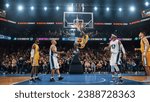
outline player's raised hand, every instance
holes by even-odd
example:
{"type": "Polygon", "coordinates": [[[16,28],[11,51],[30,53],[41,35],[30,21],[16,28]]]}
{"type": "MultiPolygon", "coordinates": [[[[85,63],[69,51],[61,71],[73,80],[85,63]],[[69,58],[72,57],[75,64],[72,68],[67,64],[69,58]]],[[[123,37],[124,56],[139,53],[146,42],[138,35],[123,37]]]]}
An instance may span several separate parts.
{"type": "Polygon", "coordinates": [[[60,52],[63,54],[66,52],[62,51],[60,52]]]}
{"type": "Polygon", "coordinates": [[[108,51],[109,49],[110,48],[106,47],[105,46],[104,51],[108,51]]]}
{"type": "Polygon", "coordinates": [[[134,51],[139,51],[141,49],[139,48],[135,48],[134,51]]]}
{"type": "Polygon", "coordinates": [[[61,54],[64,54],[66,52],[63,51],[61,51],[57,53],[61,54]]]}
{"type": "Polygon", "coordinates": [[[123,59],[126,60],[126,54],[123,54],[123,59]]]}

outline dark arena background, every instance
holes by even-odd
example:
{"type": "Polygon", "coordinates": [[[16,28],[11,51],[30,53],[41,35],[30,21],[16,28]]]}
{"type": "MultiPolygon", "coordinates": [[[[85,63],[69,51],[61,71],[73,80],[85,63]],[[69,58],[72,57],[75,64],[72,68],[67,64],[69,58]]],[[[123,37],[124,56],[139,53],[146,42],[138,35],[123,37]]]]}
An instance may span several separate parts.
{"type": "Polygon", "coordinates": [[[133,50],[140,47],[140,40],[138,36],[140,32],[145,32],[148,39],[150,42],[150,0],[0,0],[0,85],[66,85],[112,85],[111,80],[111,69],[109,64],[110,52],[104,51],[104,47],[106,47],[110,41],[111,34],[116,34],[123,44],[127,53],[127,57],[120,67],[123,79],[123,85],[150,85],[150,76],[145,76],[145,71],[141,61],[141,52],[133,50]],[[78,18],[86,24],[87,24],[86,33],[90,34],[88,42],[84,48],[80,49],[80,53],[79,58],[84,70],[83,74],[70,74],[70,65],[73,58],[73,54],[74,42],[75,38],[78,37],[78,31],[72,25],[78,18]],[[59,61],[61,75],[65,78],[61,81],[57,81],[53,82],[49,82],[50,76],[51,71],[49,67],[49,49],[52,39],[56,40],[58,44],[57,45],[58,51],[64,51],[65,54],[59,56],[59,61]],[[39,47],[40,47],[39,74],[41,81],[31,82],[30,79],[31,66],[30,59],[30,54],[32,45],[36,38],[40,41],[39,47]],[[80,15],[78,16],[73,16],[74,12],[80,15]],[[85,16],[88,11],[91,15],[85,16]],[[66,11],[68,15],[64,16],[66,11]]]}

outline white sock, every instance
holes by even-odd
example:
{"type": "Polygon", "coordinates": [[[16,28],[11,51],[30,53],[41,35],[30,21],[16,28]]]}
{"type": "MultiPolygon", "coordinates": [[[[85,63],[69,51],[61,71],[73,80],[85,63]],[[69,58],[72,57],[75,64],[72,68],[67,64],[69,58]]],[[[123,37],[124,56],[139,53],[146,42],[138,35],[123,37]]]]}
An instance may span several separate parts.
{"type": "Polygon", "coordinates": [[[61,77],[61,75],[58,75],[58,77],[61,77]]]}

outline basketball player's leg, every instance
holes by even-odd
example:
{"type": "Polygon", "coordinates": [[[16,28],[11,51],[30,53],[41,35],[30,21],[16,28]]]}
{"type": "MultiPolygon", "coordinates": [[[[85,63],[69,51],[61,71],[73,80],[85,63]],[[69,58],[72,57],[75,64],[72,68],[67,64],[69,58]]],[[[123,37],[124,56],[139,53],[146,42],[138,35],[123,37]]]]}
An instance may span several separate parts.
{"type": "Polygon", "coordinates": [[[112,79],[113,83],[115,80],[115,69],[114,65],[111,65],[111,69],[112,79]]]}
{"type": "Polygon", "coordinates": [[[147,76],[149,76],[150,75],[150,71],[149,67],[148,63],[149,65],[148,58],[149,60],[148,56],[144,57],[143,58],[143,64],[145,69],[146,75],[147,76]]]}
{"type": "Polygon", "coordinates": [[[110,61],[111,71],[112,77],[112,81],[115,81],[115,66],[116,60],[115,62],[116,56],[117,55],[112,53],[111,56],[110,61]]]}
{"type": "Polygon", "coordinates": [[[51,82],[55,81],[54,77],[55,71],[55,69],[58,75],[58,80],[62,80],[64,78],[62,77],[61,76],[59,69],[59,64],[57,58],[52,58],[51,63],[52,61],[51,66],[52,69],[51,70],[51,75],[50,82],[51,82]]]}
{"type": "Polygon", "coordinates": [[[32,66],[31,73],[31,77],[30,81],[35,81],[34,77],[35,71],[35,66],[32,66]]]}
{"type": "Polygon", "coordinates": [[[55,81],[54,76],[55,72],[55,68],[52,68],[51,71],[51,75],[50,82],[54,82],[55,81]]]}
{"type": "Polygon", "coordinates": [[[31,81],[35,81],[34,75],[36,72],[35,71],[36,67],[35,69],[36,65],[36,62],[34,58],[31,64],[32,65],[31,74],[31,81]]]}
{"type": "Polygon", "coordinates": [[[39,71],[38,72],[39,66],[36,66],[35,69],[35,79],[41,81],[41,80],[38,75],[39,71]]]}
{"type": "Polygon", "coordinates": [[[122,81],[122,77],[120,71],[120,70],[117,64],[119,60],[118,55],[119,54],[112,54],[111,57],[110,61],[111,69],[112,77],[112,81],[115,81],[115,73],[117,73],[117,76],[119,80],[119,82],[122,81]]]}
{"type": "Polygon", "coordinates": [[[148,52],[146,57],[147,65],[146,67],[147,71],[147,75],[150,76],[150,52],[148,52]]]}
{"type": "Polygon", "coordinates": [[[148,65],[149,75],[150,77],[150,52],[148,52],[147,55],[147,61],[148,65]]]}
{"type": "Polygon", "coordinates": [[[148,66],[144,66],[145,70],[145,75],[148,76],[150,75],[148,74],[149,72],[149,67],[148,66]]]}
{"type": "Polygon", "coordinates": [[[63,78],[60,73],[60,69],[59,71],[60,67],[57,59],[53,62],[55,63],[56,71],[58,75],[58,80],[62,80],[63,78]]]}
{"type": "Polygon", "coordinates": [[[39,63],[39,59],[35,58],[34,61],[34,69],[35,79],[41,81],[41,80],[38,76],[39,63]]]}
{"type": "Polygon", "coordinates": [[[148,66],[148,76],[150,76],[150,66],[148,66]]]}
{"type": "Polygon", "coordinates": [[[50,82],[54,82],[55,80],[54,78],[55,70],[54,66],[55,68],[54,63],[54,59],[51,55],[49,59],[51,60],[49,60],[51,73],[50,80],[50,82]]]}
{"type": "Polygon", "coordinates": [[[58,80],[62,80],[63,78],[60,73],[59,69],[60,68],[56,69],[56,71],[58,75],[58,80]]]}
{"type": "Polygon", "coordinates": [[[119,81],[121,82],[122,81],[122,77],[120,69],[118,65],[121,65],[121,61],[122,63],[121,59],[121,55],[122,54],[118,53],[117,56],[115,68],[116,72],[118,76],[119,81]]]}
{"type": "Polygon", "coordinates": [[[87,66],[85,66],[85,73],[87,73],[87,66]]]}
{"type": "Polygon", "coordinates": [[[119,68],[117,64],[114,66],[117,74],[117,76],[119,80],[119,82],[120,82],[124,81],[122,80],[122,76],[119,68]]]}

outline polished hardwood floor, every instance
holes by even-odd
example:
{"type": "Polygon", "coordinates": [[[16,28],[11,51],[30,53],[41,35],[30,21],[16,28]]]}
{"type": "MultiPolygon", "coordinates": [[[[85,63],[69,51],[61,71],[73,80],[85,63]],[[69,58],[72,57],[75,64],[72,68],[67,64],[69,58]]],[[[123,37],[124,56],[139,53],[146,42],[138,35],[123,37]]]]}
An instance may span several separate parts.
{"type": "Polygon", "coordinates": [[[22,77],[18,76],[20,77],[16,76],[10,76],[12,77],[8,76],[1,76],[0,79],[0,85],[11,85],[25,81],[30,79],[30,77],[24,76],[22,77]]]}
{"type": "Polygon", "coordinates": [[[150,76],[123,76],[124,79],[131,80],[139,82],[144,82],[148,84],[150,84],[150,76]]]}

